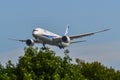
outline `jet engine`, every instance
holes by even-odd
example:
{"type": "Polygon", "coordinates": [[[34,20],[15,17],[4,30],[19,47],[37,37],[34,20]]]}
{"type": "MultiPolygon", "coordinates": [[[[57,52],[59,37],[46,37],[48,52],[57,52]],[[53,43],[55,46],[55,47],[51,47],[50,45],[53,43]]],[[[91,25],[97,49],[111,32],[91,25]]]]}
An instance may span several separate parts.
{"type": "Polygon", "coordinates": [[[68,36],[64,36],[63,35],[62,40],[59,44],[59,48],[63,48],[69,46],[70,44],[70,38],[68,36]]]}
{"type": "Polygon", "coordinates": [[[27,39],[26,41],[26,45],[29,46],[33,46],[34,44],[34,40],[31,39],[27,39]]]}
{"type": "Polygon", "coordinates": [[[70,43],[70,38],[67,36],[63,36],[62,39],[63,42],[66,43],[70,43]]]}

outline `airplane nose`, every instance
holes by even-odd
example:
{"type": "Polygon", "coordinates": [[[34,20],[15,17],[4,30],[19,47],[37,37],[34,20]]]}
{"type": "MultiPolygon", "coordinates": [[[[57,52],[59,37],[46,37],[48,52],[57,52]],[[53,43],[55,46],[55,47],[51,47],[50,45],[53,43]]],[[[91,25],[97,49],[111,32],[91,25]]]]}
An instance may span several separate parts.
{"type": "Polygon", "coordinates": [[[38,29],[34,29],[32,32],[33,37],[35,37],[35,38],[39,36],[39,30],[38,29]]]}
{"type": "Polygon", "coordinates": [[[36,32],[37,31],[33,30],[32,34],[35,38],[36,36],[36,32]]]}

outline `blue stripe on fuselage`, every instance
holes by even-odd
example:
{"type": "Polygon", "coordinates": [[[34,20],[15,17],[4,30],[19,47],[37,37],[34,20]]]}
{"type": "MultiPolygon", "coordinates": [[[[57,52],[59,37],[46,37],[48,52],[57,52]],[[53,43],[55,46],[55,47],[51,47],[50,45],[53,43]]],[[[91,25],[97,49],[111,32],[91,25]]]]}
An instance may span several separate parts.
{"type": "Polygon", "coordinates": [[[57,37],[58,36],[54,36],[46,35],[42,35],[42,36],[52,39],[57,37]]]}

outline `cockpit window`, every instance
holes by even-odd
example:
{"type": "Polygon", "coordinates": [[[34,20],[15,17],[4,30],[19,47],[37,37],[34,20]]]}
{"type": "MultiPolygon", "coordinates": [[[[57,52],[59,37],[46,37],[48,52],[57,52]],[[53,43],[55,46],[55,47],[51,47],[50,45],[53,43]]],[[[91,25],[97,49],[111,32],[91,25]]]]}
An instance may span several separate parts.
{"type": "Polygon", "coordinates": [[[33,32],[35,31],[39,31],[35,29],[34,28],[33,32]]]}

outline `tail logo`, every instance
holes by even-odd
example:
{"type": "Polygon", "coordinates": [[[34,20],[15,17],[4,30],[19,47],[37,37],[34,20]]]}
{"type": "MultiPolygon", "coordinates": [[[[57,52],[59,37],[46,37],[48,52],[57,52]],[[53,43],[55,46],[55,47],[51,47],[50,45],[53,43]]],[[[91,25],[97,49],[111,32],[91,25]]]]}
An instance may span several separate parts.
{"type": "Polygon", "coordinates": [[[69,26],[68,24],[64,35],[67,36],[69,36],[69,26]]]}

